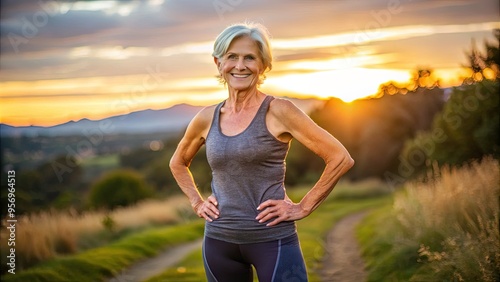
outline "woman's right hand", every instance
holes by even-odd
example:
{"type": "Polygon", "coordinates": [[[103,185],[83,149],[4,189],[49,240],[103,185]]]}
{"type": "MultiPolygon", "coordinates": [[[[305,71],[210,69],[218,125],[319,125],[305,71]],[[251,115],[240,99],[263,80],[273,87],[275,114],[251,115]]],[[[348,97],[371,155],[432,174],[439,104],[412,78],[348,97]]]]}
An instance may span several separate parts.
{"type": "Polygon", "coordinates": [[[219,217],[218,203],[215,197],[216,196],[210,195],[207,199],[196,204],[193,209],[200,218],[203,218],[208,221],[211,222],[219,217]]]}

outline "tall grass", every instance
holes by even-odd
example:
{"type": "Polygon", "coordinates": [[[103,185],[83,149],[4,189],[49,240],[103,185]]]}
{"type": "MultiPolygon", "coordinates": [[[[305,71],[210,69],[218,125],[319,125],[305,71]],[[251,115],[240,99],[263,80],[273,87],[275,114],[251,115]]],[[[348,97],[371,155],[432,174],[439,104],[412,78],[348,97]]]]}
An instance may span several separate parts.
{"type": "MultiPolygon", "coordinates": [[[[50,211],[24,216],[18,219],[16,230],[16,252],[17,268],[22,269],[52,258],[60,254],[69,254],[79,251],[80,241],[87,237],[97,237],[100,233],[109,231],[103,223],[105,219],[111,220],[114,232],[132,228],[138,228],[150,225],[176,223],[182,221],[189,216],[190,206],[188,201],[182,196],[175,196],[162,201],[156,200],[145,201],[133,206],[117,209],[111,212],[96,211],[79,214],[73,211],[63,212],[50,211]]],[[[9,235],[6,228],[2,228],[0,235],[2,243],[1,250],[3,254],[7,253],[7,239],[9,235]]],[[[6,257],[2,255],[2,267],[6,266],[6,257]]]]}
{"type": "Polygon", "coordinates": [[[370,281],[376,281],[382,277],[398,280],[413,281],[500,281],[500,244],[499,223],[500,169],[498,161],[490,158],[461,168],[443,168],[437,172],[438,177],[424,183],[410,183],[403,192],[396,194],[392,211],[382,211],[368,219],[360,230],[366,256],[371,269],[370,281]],[[377,224],[385,224],[383,228],[377,224]]]}
{"type": "Polygon", "coordinates": [[[439,179],[426,183],[416,183],[408,186],[406,194],[398,195],[395,200],[394,207],[398,220],[409,239],[419,242],[419,250],[420,259],[426,265],[414,277],[417,281],[428,278],[439,279],[452,279],[460,281],[498,281],[500,277],[500,246],[499,223],[500,170],[498,161],[493,159],[487,159],[480,163],[474,163],[466,168],[456,169],[445,168],[441,170],[439,179]]]}

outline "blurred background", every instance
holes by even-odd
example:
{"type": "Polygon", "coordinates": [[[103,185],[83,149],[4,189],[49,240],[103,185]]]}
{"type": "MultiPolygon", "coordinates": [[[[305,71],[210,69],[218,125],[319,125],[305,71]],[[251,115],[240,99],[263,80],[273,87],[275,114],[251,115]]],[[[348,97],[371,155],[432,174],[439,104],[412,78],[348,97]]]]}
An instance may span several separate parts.
{"type": "MultiPolygon", "coordinates": [[[[489,156],[498,161],[499,149],[498,79],[500,24],[498,0],[461,1],[399,0],[341,1],[152,0],[146,1],[1,1],[0,115],[2,194],[2,219],[8,215],[8,171],[15,171],[15,215],[21,217],[46,216],[48,220],[64,213],[75,217],[98,211],[95,230],[111,230],[120,224],[117,217],[109,217],[109,212],[124,207],[136,207],[146,201],[184,201],[168,167],[168,162],[189,121],[202,107],[220,102],[227,97],[227,90],[218,83],[211,53],[214,39],[228,25],[244,21],[262,23],[272,35],[274,63],[261,90],[267,94],[291,100],[343,143],[356,161],[355,167],[343,178],[353,184],[373,180],[392,191],[402,189],[410,181],[428,181],[444,167],[460,167],[489,156]]],[[[322,172],[323,161],[293,140],[287,160],[286,187],[311,187],[322,172]]],[[[22,260],[25,268],[62,253],[73,253],[103,244],[75,235],[67,247],[54,247],[44,255],[26,255],[22,260]]],[[[201,192],[210,193],[211,176],[203,148],[190,167],[201,192]]],[[[183,215],[151,221],[160,224],[191,220],[189,207],[184,206],[172,212],[183,215]]]]}

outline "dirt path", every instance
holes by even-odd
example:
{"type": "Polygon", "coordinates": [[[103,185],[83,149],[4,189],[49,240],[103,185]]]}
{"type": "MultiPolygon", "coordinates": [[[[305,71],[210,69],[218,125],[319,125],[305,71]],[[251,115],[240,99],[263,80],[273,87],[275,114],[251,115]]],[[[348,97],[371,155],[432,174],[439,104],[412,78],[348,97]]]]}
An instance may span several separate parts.
{"type": "Polygon", "coordinates": [[[350,215],[340,220],[328,234],[327,237],[325,257],[323,262],[322,281],[329,282],[361,282],[366,280],[366,275],[364,262],[361,256],[359,247],[355,235],[355,227],[364,217],[368,212],[364,211],[350,215]]]}
{"type": "Polygon", "coordinates": [[[186,255],[198,248],[201,248],[202,243],[202,239],[170,248],[169,248],[158,255],[158,256],[141,261],[133,265],[115,277],[109,280],[109,282],[139,282],[147,279],[164,271],[165,269],[174,265],[181,261],[186,255]]]}

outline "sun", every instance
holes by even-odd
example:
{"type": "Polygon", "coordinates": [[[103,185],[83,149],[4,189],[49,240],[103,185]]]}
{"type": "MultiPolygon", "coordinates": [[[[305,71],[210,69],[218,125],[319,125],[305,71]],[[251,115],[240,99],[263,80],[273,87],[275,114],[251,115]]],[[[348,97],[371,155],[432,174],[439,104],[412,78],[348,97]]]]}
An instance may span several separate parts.
{"type": "Polygon", "coordinates": [[[380,85],[388,81],[404,82],[411,80],[411,73],[404,70],[376,69],[366,68],[350,68],[348,69],[341,69],[325,71],[320,71],[303,74],[290,74],[269,78],[265,84],[274,89],[279,89],[288,92],[290,92],[309,97],[325,98],[336,97],[341,99],[346,102],[351,102],[357,99],[362,98],[376,94],[380,85]]]}

